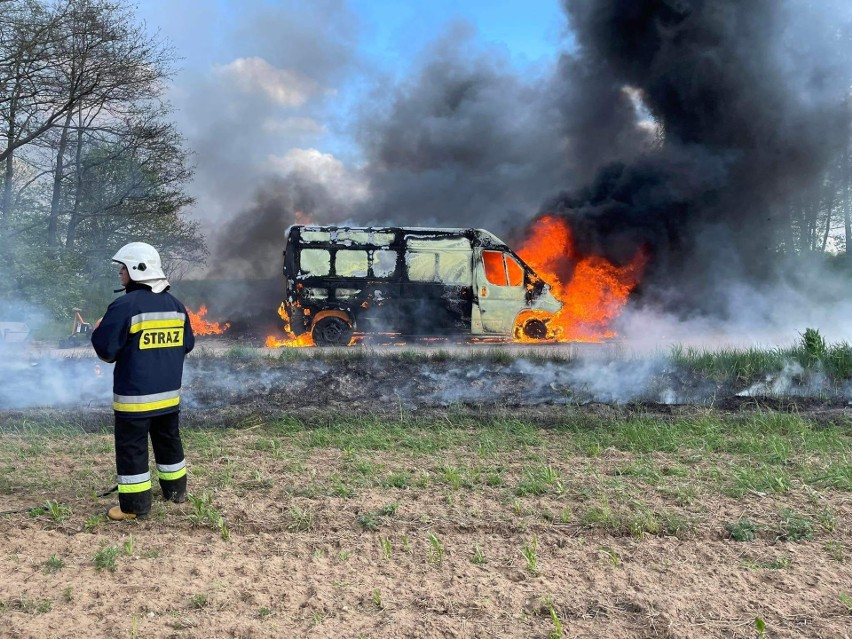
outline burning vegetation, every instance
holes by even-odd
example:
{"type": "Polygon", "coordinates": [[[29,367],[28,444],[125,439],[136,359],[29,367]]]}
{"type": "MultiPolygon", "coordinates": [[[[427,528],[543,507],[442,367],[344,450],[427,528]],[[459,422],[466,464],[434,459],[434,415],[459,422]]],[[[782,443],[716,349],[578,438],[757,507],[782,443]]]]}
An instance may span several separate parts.
{"type": "Polygon", "coordinates": [[[308,332],[298,336],[294,335],[291,329],[289,316],[283,303],[278,307],[278,314],[284,322],[284,332],[285,336],[283,338],[272,335],[267,336],[265,344],[266,348],[298,347],[313,346],[314,344],[311,334],[308,332]]]}
{"type": "Polygon", "coordinates": [[[191,325],[194,333],[199,336],[208,335],[218,335],[223,333],[230,327],[230,323],[226,322],[212,322],[205,319],[208,310],[205,305],[201,305],[197,312],[193,312],[191,309],[187,308],[187,312],[189,316],[191,325]]]}

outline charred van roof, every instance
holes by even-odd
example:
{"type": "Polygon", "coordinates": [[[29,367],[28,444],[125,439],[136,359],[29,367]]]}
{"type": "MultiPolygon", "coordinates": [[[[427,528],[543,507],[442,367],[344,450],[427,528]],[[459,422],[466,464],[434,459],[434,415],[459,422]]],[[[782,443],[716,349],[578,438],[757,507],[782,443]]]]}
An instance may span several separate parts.
{"type": "MultiPolygon", "coordinates": [[[[330,237],[327,242],[334,243],[346,241],[351,242],[353,237],[343,237],[338,240],[336,236],[340,233],[348,235],[356,233],[377,234],[394,234],[394,241],[389,244],[400,244],[409,236],[420,238],[426,238],[430,237],[441,238],[450,236],[461,237],[466,237],[471,240],[474,246],[481,246],[491,248],[509,249],[506,243],[489,231],[482,229],[469,228],[419,227],[367,226],[309,225],[292,225],[287,230],[286,234],[289,240],[293,231],[297,230],[301,240],[303,232],[329,233],[330,237]]],[[[368,241],[363,244],[379,244],[379,242],[372,242],[368,241]]],[[[311,240],[321,242],[323,240],[311,240]]]]}

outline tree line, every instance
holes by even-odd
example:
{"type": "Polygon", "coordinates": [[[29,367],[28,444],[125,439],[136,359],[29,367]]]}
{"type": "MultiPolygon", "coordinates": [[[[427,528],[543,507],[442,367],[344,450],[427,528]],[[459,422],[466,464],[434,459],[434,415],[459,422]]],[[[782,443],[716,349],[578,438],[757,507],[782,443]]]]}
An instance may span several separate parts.
{"type": "Polygon", "coordinates": [[[182,215],[192,200],[184,189],[193,175],[188,152],[170,117],[170,108],[162,94],[174,72],[175,52],[155,34],[150,34],[124,3],[105,0],[0,0],[0,298],[24,299],[47,307],[58,317],[67,316],[69,309],[93,298],[105,280],[116,277],[108,258],[126,241],[148,241],[159,248],[168,271],[175,275],[206,256],[206,247],[196,224],[182,215]]]}
{"type": "Polygon", "coordinates": [[[852,255],[852,140],[848,140],[840,154],[830,163],[817,182],[788,200],[787,204],[789,219],[788,232],[782,240],[784,251],[799,254],[807,254],[831,252],[838,252],[847,256],[852,255]]]}

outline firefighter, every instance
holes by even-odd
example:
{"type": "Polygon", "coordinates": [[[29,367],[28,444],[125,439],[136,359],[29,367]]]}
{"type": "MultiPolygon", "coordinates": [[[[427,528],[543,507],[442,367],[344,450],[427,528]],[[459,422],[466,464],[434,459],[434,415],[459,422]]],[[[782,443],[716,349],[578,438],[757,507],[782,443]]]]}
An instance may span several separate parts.
{"type": "Polygon", "coordinates": [[[135,241],[122,247],[111,260],[120,264],[119,275],[125,294],[111,303],[92,334],[91,340],[97,355],[106,362],[114,364],[113,404],[115,417],[115,447],[119,504],[108,511],[108,517],[113,520],[144,518],[149,513],[152,501],[148,454],[148,438],[150,434],[162,496],[176,504],[186,500],[187,469],[179,429],[179,404],[184,357],[194,347],[194,336],[184,304],[168,293],[169,284],[163,271],[159,254],[151,245],[135,241]]]}

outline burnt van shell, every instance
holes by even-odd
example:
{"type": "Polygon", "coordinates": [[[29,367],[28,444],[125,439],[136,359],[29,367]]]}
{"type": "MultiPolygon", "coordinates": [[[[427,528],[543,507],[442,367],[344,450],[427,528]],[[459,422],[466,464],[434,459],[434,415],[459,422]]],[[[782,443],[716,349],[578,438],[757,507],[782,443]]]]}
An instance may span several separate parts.
{"type": "MultiPolygon", "coordinates": [[[[437,335],[470,334],[473,306],[477,299],[472,283],[460,285],[409,280],[406,259],[407,239],[451,240],[465,238],[470,244],[471,250],[478,247],[506,252],[523,262],[505,245],[474,229],[450,229],[383,227],[306,227],[297,225],[290,227],[284,253],[285,305],[293,334],[300,335],[312,329],[314,318],[322,311],[341,311],[351,318],[355,329],[364,332],[391,332],[409,335],[437,335]],[[357,277],[337,274],[337,252],[352,249],[364,250],[372,256],[378,251],[395,251],[395,267],[391,274],[379,276],[374,271],[374,259],[370,259],[366,275],[357,277]],[[301,252],[306,249],[322,249],[328,251],[330,259],[328,274],[320,276],[300,273],[301,252]],[[340,232],[392,236],[391,242],[370,242],[329,239],[340,232]],[[327,295],[320,300],[308,292],[325,289],[327,295]],[[328,240],[315,240],[316,235],[328,234],[328,240]],[[310,241],[302,239],[305,230],[311,237],[310,241]]],[[[540,293],[545,284],[524,264],[528,303],[540,293]]]]}

